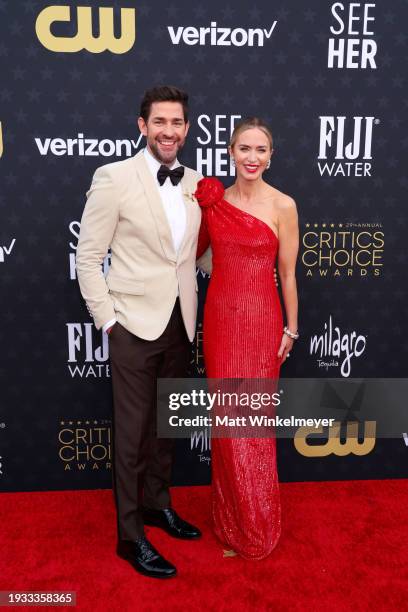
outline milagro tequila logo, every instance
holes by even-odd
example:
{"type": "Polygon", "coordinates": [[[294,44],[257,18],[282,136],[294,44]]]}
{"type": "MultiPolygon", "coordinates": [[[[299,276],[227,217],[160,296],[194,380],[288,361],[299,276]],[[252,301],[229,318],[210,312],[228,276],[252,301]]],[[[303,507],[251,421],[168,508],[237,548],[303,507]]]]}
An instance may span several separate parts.
{"type": "Polygon", "coordinates": [[[372,153],[373,127],[381,121],[373,116],[355,116],[351,118],[344,116],[320,116],[320,132],[318,162],[317,161],[320,176],[343,177],[372,177],[372,153]]]}
{"type": "Polygon", "coordinates": [[[332,315],[330,315],[328,323],[324,323],[323,333],[319,335],[313,335],[310,340],[310,355],[318,355],[318,367],[326,369],[327,372],[330,367],[340,367],[340,372],[343,377],[349,377],[351,372],[351,365],[352,359],[361,357],[366,348],[366,337],[354,331],[350,333],[342,333],[339,327],[333,325],[332,315]]]}
{"type": "Polygon", "coordinates": [[[210,466],[211,458],[211,433],[209,429],[205,428],[201,430],[196,430],[190,434],[190,450],[197,453],[197,457],[200,463],[205,463],[210,466]]]}
{"type": "Polygon", "coordinates": [[[375,3],[361,3],[351,2],[346,4],[341,2],[335,2],[330,9],[335,23],[330,26],[330,32],[333,36],[328,39],[328,67],[338,69],[377,69],[375,58],[377,51],[377,44],[373,38],[375,17],[374,15],[375,3]]]}
{"type": "Polygon", "coordinates": [[[66,324],[67,330],[68,352],[68,360],[67,364],[68,370],[72,378],[110,378],[110,369],[108,361],[109,356],[108,339],[107,334],[101,331],[98,332],[92,322],[83,323],[77,322],[71,322],[66,324]]]}

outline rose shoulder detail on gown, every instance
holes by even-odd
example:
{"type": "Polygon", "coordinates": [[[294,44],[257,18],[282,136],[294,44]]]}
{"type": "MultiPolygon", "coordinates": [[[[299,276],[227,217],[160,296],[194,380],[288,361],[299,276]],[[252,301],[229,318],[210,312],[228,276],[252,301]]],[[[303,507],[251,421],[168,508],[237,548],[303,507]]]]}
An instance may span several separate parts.
{"type": "Polygon", "coordinates": [[[222,200],[225,192],[224,186],[220,180],[214,177],[210,177],[208,178],[204,178],[199,181],[197,185],[197,189],[194,194],[199,204],[202,208],[206,208],[211,206],[217,203],[222,200]]]}

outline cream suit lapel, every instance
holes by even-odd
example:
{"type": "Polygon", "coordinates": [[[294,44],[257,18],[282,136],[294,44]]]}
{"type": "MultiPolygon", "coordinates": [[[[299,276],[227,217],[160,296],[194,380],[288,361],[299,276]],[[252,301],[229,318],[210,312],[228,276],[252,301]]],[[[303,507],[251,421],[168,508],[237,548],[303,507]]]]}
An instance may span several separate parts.
{"type": "Polygon", "coordinates": [[[184,235],[178,254],[179,259],[183,256],[184,247],[192,230],[193,226],[194,214],[194,208],[195,203],[192,195],[193,191],[188,179],[184,176],[181,181],[182,194],[185,207],[186,211],[186,226],[184,235]]]}
{"type": "Polygon", "coordinates": [[[177,258],[173,243],[171,232],[159,193],[153,177],[148,167],[142,150],[134,157],[135,167],[146,193],[148,203],[151,211],[154,218],[157,230],[163,251],[166,257],[169,261],[176,262],[177,258]]]}

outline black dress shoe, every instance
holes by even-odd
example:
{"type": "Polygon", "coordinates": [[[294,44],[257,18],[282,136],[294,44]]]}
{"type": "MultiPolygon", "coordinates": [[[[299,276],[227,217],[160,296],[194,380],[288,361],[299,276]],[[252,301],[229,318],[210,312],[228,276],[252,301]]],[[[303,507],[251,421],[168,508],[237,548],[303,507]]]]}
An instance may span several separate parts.
{"type": "Polygon", "coordinates": [[[144,575],[155,578],[169,578],[177,574],[176,568],[160,555],[158,552],[146,538],[143,536],[134,542],[122,540],[118,542],[117,551],[118,556],[127,561],[133,566],[135,570],[144,575]]]}
{"type": "Polygon", "coordinates": [[[180,518],[173,508],[168,508],[161,510],[145,509],[142,512],[144,522],[146,525],[159,527],[165,531],[171,536],[182,539],[196,539],[201,537],[201,531],[196,527],[180,518]]]}

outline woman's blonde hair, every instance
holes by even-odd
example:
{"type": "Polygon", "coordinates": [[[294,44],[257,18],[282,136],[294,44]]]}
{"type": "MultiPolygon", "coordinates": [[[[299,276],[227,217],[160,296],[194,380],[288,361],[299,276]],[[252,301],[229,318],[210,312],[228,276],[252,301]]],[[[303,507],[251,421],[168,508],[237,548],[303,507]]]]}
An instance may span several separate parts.
{"type": "Polygon", "coordinates": [[[231,148],[235,145],[236,141],[240,134],[249,129],[256,128],[264,132],[268,139],[270,145],[271,151],[273,148],[273,140],[272,133],[266,122],[261,119],[257,117],[251,117],[240,121],[235,127],[231,136],[230,143],[231,148]]]}

